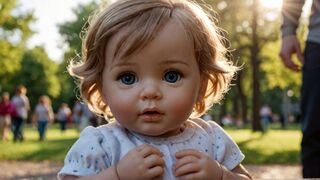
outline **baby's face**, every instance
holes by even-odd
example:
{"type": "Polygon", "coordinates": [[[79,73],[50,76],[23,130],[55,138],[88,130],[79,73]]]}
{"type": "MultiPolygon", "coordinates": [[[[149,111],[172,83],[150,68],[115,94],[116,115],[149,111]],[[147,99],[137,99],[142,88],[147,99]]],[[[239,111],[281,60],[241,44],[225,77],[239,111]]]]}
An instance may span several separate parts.
{"type": "Polygon", "coordinates": [[[106,56],[107,60],[103,74],[103,86],[102,88],[104,101],[109,105],[111,111],[118,122],[125,127],[140,134],[152,136],[170,136],[178,133],[183,122],[186,121],[192,112],[193,107],[197,100],[200,83],[200,75],[199,68],[194,53],[193,43],[187,36],[182,26],[178,23],[173,21],[169,21],[150,43],[143,49],[124,60],[113,56],[117,40],[121,33],[111,39],[106,50],[106,56]]]}

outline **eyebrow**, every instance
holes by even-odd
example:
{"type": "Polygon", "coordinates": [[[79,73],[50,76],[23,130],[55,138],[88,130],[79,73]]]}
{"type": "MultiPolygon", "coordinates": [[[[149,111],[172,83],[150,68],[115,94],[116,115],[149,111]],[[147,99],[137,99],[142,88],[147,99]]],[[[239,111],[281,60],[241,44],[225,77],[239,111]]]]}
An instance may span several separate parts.
{"type": "MultiPolygon", "coordinates": [[[[187,67],[189,67],[191,66],[187,63],[183,61],[179,60],[166,60],[162,62],[161,61],[160,65],[177,64],[181,64],[187,67]]],[[[129,61],[125,61],[117,63],[116,63],[112,65],[111,64],[110,70],[111,70],[117,67],[132,66],[136,64],[137,63],[127,62],[129,61]]]]}
{"type": "Polygon", "coordinates": [[[191,66],[189,64],[183,61],[179,60],[173,60],[175,59],[171,60],[167,60],[161,63],[162,64],[166,65],[169,64],[180,64],[184,65],[188,67],[191,66]]]}
{"type": "Polygon", "coordinates": [[[136,64],[134,63],[132,63],[127,61],[123,61],[123,62],[116,63],[111,65],[110,70],[111,70],[117,67],[132,66],[136,64]]]}

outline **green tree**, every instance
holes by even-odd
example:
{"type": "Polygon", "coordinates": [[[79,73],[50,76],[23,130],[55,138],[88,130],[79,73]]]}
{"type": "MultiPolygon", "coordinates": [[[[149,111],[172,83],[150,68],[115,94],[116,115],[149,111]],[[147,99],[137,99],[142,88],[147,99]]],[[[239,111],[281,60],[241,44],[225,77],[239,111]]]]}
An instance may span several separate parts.
{"type": "Polygon", "coordinates": [[[0,68],[0,85],[4,90],[11,91],[14,85],[9,81],[14,74],[21,68],[21,59],[25,46],[26,41],[32,33],[31,28],[30,30],[29,25],[34,19],[33,14],[29,12],[23,14],[17,10],[17,0],[0,0],[0,68]]]}
{"type": "Polygon", "coordinates": [[[21,68],[19,72],[14,76],[12,82],[15,84],[22,84],[26,86],[28,90],[28,95],[30,99],[31,104],[32,108],[38,102],[38,98],[42,95],[48,95],[52,98],[57,98],[60,94],[61,87],[59,81],[57,74],[58,66],[55,62],[50,59],[45,51],[42,47],[37,47],[26,51],[23,55],[21,63],[21,68]]]}
{"type": "Polygon", "coordinates": [[[68,21],[60,25],[59,26],[59,31],[68,46],[68,48],[64,55],[64,60],[59,66],[59,77],[62,89],[61,94],[58,99],[59,103],[66,102],[72,104],[76,97],[75,97],[78,92],[76,86],[75,81],[67,72],[67,67],[71,59],[76,58],[80,59],[81,50],[82,46],[82,39],[86,30],[87,26],[88,26],[87,21],[91,14],[98,8],[98,4],[94,2],[85,5],[80,5],[72,10],[76,17],[76,20],[68,21]]]}
{"type": "Polygon", "coordinates": [[[225,35],[230,42],[230,48],[233,59],[236,64],[242,65],[243,69],[237,73],[237,77],[233,83],[235,87],[231,89],[230,93],[226,97],[222,105],[221,112],[232,111],[235,115],[240,113],[243,120],[250,114],[253,124],[253,130],[261,130],[258,111],[260,106],[260,102],[264,103],[274,101],[274,104],[281,104],[281,98],[272,98],[282,96],[281,90],[290,89],[299,87],[300,76],[285,69],[278,55],[279,47],[279,38],[280,14],[279,10],[273,9],[269,9],[260,7],[259,1],[245,0],[241,1],[225,0],[206,0],[205,2],[211,5],[212,8],[218,12],[214,15],[218,17],[218,25],[226,30],[225,35]],[[261,93],[270,95],[268,96],[260,96],[261,93]]]}
{"type": "Polygon", "coordinates": [[[259,41],[262,35],[258,33],[257,14],[257,10],[252,11],[254,6],[253,1],[244,0],[246,1],[218,0],[208,1],[217,12],[218,20],[218,26],[227,31],[223,34],[230,41],[225,45],[230,46],[230,53],[229,57],[234,60],[235,64],[242,66],[242,70],[238,72],[237,76],[233,83],[236,86],[230,92],[225,100],[222,104],[221,112],[225,113],[230,110],[224,110],[231,103],[231,112],[238,118],[241,117],[242,120],[246,121],[248,117],[248,111],[251,112],[251,117],[254,129],[255,130],[262,129],[255,126],[260,123],[259,119],[256,115],[259,107],[259,83],[260,75],[258,66],[260,61],[258,61],[260,46],[259,41]]]}

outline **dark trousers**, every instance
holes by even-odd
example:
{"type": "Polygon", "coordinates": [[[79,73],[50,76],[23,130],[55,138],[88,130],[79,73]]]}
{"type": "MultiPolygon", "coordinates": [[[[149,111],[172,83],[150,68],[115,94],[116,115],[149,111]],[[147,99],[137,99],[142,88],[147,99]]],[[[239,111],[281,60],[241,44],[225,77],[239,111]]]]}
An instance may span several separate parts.
{"type": "Polygon", "coordinates": [[[14,134],[13,140],[15,141],[20,140],[18,141],[23,141],[24,137],[23,138],[23,133],[22,128],[23,130],[23,125],[24,119],[21,117],[13,117],[12,120],[12,126],[13,136],[14,134]]]}
{"type": "Polygon", "coordinates": [[[303,75],[301,93],[301,114],[302,130],[303,136],[301,144],[301,157],[303,168],[303,178],[320,178],[320,44],[309,42],[307,42],[305,53],[305,60],[303,70],[303,75]]]}
{"type": "Polygon", "coordinates": [[[40,141],[44,140],[46,132],[47,127],[47,123],[49,122],[45,121],[38,121],[38,125],[39,139],[40,141]]]}
{"type": "Polygon", "coordinates": [[[67,130],[66,129],[66,127],[67,121],[59,121],[60,126],[60,130],[63,131],[67,130]]]}

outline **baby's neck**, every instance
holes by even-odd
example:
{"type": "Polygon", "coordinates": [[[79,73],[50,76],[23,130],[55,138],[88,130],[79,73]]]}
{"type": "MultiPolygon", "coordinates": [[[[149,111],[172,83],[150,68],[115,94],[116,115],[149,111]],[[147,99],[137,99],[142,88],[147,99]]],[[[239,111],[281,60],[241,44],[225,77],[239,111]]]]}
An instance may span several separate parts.
{"type": "Polygon", "coordinates": [[[170,137],[175,136],[182,133],[182,131],[183,133],[186,127],[186,123],[184,123],[179,126],[181,127],[165,132],[165,133],[160,135],[156,135],[154,136],[141,133],[137,133],[145,136],[148,136],[156,138],[166,138],[170,137]]]}

